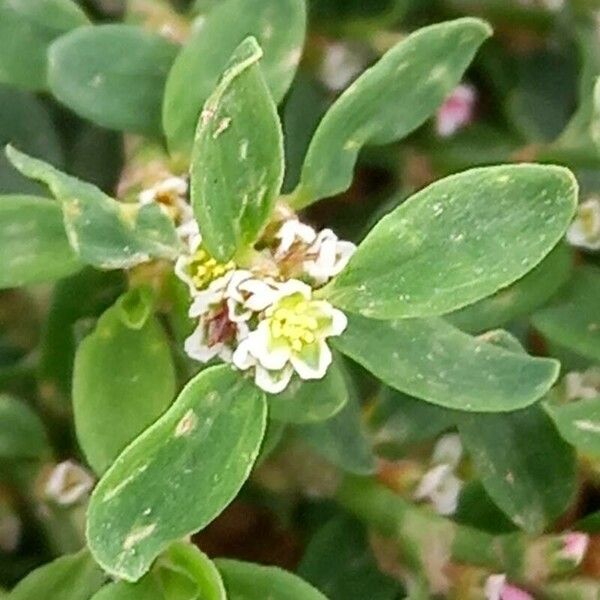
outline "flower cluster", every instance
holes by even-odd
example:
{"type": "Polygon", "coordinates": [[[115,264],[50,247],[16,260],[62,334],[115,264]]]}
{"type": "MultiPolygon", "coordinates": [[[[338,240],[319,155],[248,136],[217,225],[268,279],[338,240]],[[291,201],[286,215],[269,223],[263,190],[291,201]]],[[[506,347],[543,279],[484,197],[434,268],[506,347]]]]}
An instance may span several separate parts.
{"type": "Polygon", "coordinates": [[[567,233],[567,239],[570,244],[588,250],[600,250],[600,198],[592,197],[579,205],[576,217],[569,229],[567,233]]]}
{"type": "Polygon", "coordinates": [[[294,373],[303,379],[320,379],[324,376],[333,358],[326,339],[341,334],[347,326],[346,316],[326,301],[315,298],[314,290],[324,285],[343,270],[355,249],[354,244],[340,240],[329,228],[319,232],[287,214],[260,243],[253,264],[243,269],[233,261],[222,263],[212,257],[202,243],[202,237],[186,198],[188,186],[184,179],[170,178],[139,196],[142,203],[157,202],[174,221],[187,250],[176,262],[175,273],[188,286],[192,300],[188,315],[198,323],[185,343],[185,351],[192,359],[205,363],[217,357],[243,371],[253,371],[256,384],[268,393],[279,393],[287,387],[294,373]]]}

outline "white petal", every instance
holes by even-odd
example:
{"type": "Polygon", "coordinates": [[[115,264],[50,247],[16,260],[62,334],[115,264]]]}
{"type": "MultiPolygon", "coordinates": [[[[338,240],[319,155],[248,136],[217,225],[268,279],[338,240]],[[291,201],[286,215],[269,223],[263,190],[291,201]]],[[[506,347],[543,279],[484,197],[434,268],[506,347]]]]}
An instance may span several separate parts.
{"type": "Polygon", "coordinates": [[[281,370],[290,359],[290,350],[289,346],[284,344],[273,346],[268,321],[262,321],[255,330],[250,333],[247,339],[249,344],[250,351],[257,360],[260,365],[269,370],[281,370]]]}
{"type": "Polygon", "coordinates": [[[280,296],[279,291],[273,286],[264,281],[255,278],[244,281],[239,287],[240,290],[249,294],[244,303],[247,308],[255,312],[259,312],[264,310],[275,302],[280,296]]]}
{"type": "Polygon", "coordinates": [[[277,394],[283,391],[289,383],[293,374],[293,370],[289,365],[282,369],[274,371],[265,369],[258,365],[257,364],[255,374],[255,383],[258,387],[271,394],[277,394]]]}
{"type": "Polygon", "coordinates": [[[451,473],[443,479],[439,486],[431,493],[430,497],[435,509],[438,514],[445,515],[450,515],[455,513],[457,508],[462,485],[462,481],[451,473]]]}
{"type": "Polygon", "coordinates": [[[326,337],[342,335],[346,328],[347,328],[348,322],[347,316],[341,310],[334,308],[328,301],[319,301],[318,304],[323,316],[331,318],[331,323],[329,327],[325,328],[320,334],[326,337]]]}
{"type": "Polygon", "coordinates": [[[253,314],[251,310],[245,310],[244,305],[231,298],[227,298],[226,303],[227,303],[228,317],[231,322],[236,323],[243,323],[249,320],[253,314]]]}
{"type": "Polygon", "coordinates": [[[140,204],[145,205],[151,204],[155,201],[156,195],[155,189],[151,188],[142,191],[138,196],[138,200],[140,204]]]}
{"type": "Polygon", "coordinates": [[[318,342],[318,348],[317,365],[308,362],[302,357],[300,353],[293,353],[290,357],[290,361],[295,370],[301,378],[305,380],[320,379],[324,377],[328,368],[332,361],[332,354],[327,344],[323,339],[318,342]]]}
{"type": "Polygon", "coordinates": [[[419,500],[430,499],[435,490],[443,483],[444,479],[452,473],[452,468],[448,465],[442,464],[434,467],[427,471],[423,476],[413,496],[415,500],[419,500]]]}
{"type": "Polygon", "coordinates": [[[296,279],[289,279],[278,285],[278,296],[280,299],[291,295],[296,293],[300,293],[304,298],[308,300],[312,297],[312,288],[308,285],[301,281],[296,279]]]}
{"type": "Polygon", "coordinates": [[[309,244],[315,240],[316,236],[315,230],[311,227],[295,219],[292,219],[285,221],[275,236],[280,242],[275,255],[279,257],[290,251],[289,250],[296,241],[300,241],[309,244]]]}
{"type": "Polygon", "coordinates": [[[216,305],[223,301],[226,287],[231,273],[227,274],[213,281],[206,290],[199,291],[194,288],[193,295],[194,299],[188,313],[190,317],[194,318],[205,314],[211,307],[216,305]]]}
{"type": "Polygon", "coordinates": [[[222,350],[224,345],[222,343],[218,343],[211,346],[208,346],[206,342],[205,329],[204,324],[202,322],[192,334],[185,340],[184,347],[186,353],[194,360],[205,363],[217,356],[222,350]]]}
{"type": "Polygon", "coordinates": [[[67,460],[57,465],[52,471],[46,483],[45,490],[45,494],[48,498],[61,505],[70,505],[79,501],[92,489],[94,481],[90,474],[82,467],[73,461],[67,460]]]}
{"type": "Polygon", "coordinates": [[[354,243],[346,241],[339,241],[337,245],[337,263],[336,261],[334,276],[338,274],[345,268],[353,254],[356,252],[357,247],[354,243]]]}
{"type": "Polygon", "coordinates": [[[195,290],[195,287],[191,278],[188,273],[188,268],[190,264],[191,257],[187,255],[181,255],[177,260],[175,264],[174,271],[177,277],[185,283],[189,288],[192,294],[195,290]]]}
{"type": "Polygon", "coordinates": [[[251,353],[250,350],[250,345],[247,338],[241,342],[235,350],[232,357],[233,364],[240,370],[244,371],[256,365],[257,361],[251,353]]]}
{"type": "Polygon", "coordinates": [[[506,582],[506,574],[495,574],[489,576],[486,581],[484,589],[485,599],[488,600],[501,600],[501,592],[506,582]]]}
{"type": "Polygon", "coordinates": [[[432,462],[435,464],[447,464],[453,469],[458,465],[462,457],[463,451],[462,444],[459,435],[455,433],[451,433],[443,436],[439,439],[435,446],[432,457],[432,462]]]}
{"type": "Polygon", "coordinates": [[[253,277],[251,271],[238,269],[232,272],[227,287],[226,293],[228,297],[240,302],[244,302],[244,296],[240,293],[239,288],[240,284],[245,281],[253,277]]]}

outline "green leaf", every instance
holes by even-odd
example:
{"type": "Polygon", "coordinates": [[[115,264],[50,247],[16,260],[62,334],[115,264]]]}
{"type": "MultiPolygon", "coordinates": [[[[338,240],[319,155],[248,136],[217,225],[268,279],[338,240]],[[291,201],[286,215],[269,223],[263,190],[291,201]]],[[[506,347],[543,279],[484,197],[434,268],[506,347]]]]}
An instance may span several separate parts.
{"type": "Polygon", "coordinates": [[[249,382],[226,365],[205,369],[186,386],[171,408],[124,451],[104,476],[93,493],[88,510],[87,535],[88,543],[95,558],[110,574],[131,581],[139,579],[149,568],[154,559],[173,541],[203,528],[220,513],[235,496],[246,479],[258,454],[266,423],[266,402],[263,394],[249,382]]]}
{"type": "Polygon", "coordinates": [[[0,288],[8,288],[55,280],[65,277],[79,270],[83,266],[69,243],[62,217],[60,205],[54,201],[38,197],[13,195],[15,196],[0,196],[0,254],[3,258],[0,273],[0,288]]]}
{"type": "Polygon", "coordinates": [[[153,569],[137,582],[133,583],[122,581],[108,585],[94,596],[92,600],[226,600],[225,592],[220,575],[215,566],[200,550],[191,544],[183,542],[177,542],[170,547],[159,559],[153,569]]]}
{"type": "Polygon", "coordinates": [[[551,420],[538,405],[527,409],[506,414],[487,415],[483,414],[462,415],[458,423],[461,438],[471,456],[485,489],[493,500],[511,519],[518,526],[529,532],[540,532],[567,509],[576,492],[576,463],[573,451],[560,437],[551,420]]]}
{"type": "Polygon", "coordinates": [[[5,394],[0,394],[0,459],[32,459],[39,458],[48,453],[49,449],[48,441],[44,427],[38,416],[25,403],[5,394]]]}
{"type": "Polygon", "coordinates": [[[540,398],[551,386],[558,376],[559,366],[555,360],[536,358],[509,351],[489,343],[483,338],[473,338],[440,319],[404,319],[396,321],[372,320],[350,314],[348,329],[338,338],[332,339],[332,343],[342,352],[366,368],[389,386],[437,405],[463,411],[504,412],[526,407],[540,398]]]}
{"type": "Polygon", "coordinates": [[[84,262],[103,269],[127,268],[148,260],[152,257],[175,259],[178,255],[180,243],[173,223],[155,203],[143,206],[117,202],[92,185],[65,174],[44,162],[30,157],[9,146],[6,151],[10,162],[25,176],[45,183],[62,205],[66,230],[72,247],[76,250],[84,262]]]}
{"type": "Polygon", "coordinates": [[[305,0],[226,0],[218,4],[208,15],[202,25],[192,35],[190,40],[177,57],[167,81],[163,110],[164,128],[171,151],[188,153],[191,149],[198,116],[204,103],[212,92],[232,53],[245,38],[250,35],[255,37],[264,51],[261,69],[275,102],[279,102],[285,94],[293,78],[301,56],[306,24],[305,0]]]}
{"type": "Polygon", "coordinates": [[[10,600],[31,600],[35,599],[54,600],[90,600],[91,596],[100,588],[106,577],[94,562],[87,551],[83,551],[76,554],[63,556],[33,571],[14,588],[10,595],[10,600]]]}
{"type": "Polygon", "coordinates": [[[540,262],[560,240],[570,223],[577,203],[577,183],[569,171],[561,167],[524,164],[474,169],[442,179],[419,192],[379,222],[360,245],[344,271],[324,289],[324,295],[337,306],[372,318],[383,319],[442,315],[492,294],[523,276],[540,262]]]}
{"type": "Polygon", "coordinates": [[[599,308],[600,288],[600,269],[590,266],[583,266],[577,270],[568,287],[553,305],[534,314],[532,318],[532,325],[551,341],[595,361],[600,361],[600,312],[599,308]]]}
{"type": "Polygon", "coordinates": [[[289,600],[327,600],[321,593],[298,577],[277,567],[260,566],[255,564],[226,559],[218,559],[216,564],[224,580],[228,600],[289,600]]]}
{"type": "MultiPolygon", "coordinates": [[[[59,137],[46,106],[32,93],[0,85],[0,146],[4,147],[7,143],[12,143],[33,155],[61,166],[63,162],[63,154],[59,137]]],[[[12,166],[4,155],[0,153],[0,189],[2,193],[39,194],[42,190],[41,186],[25,178],[12,166]]]]}
{"type": "Polygon", "coordinates": [[[347,516],[336,516],[320,528],[310,541],[298,569],[298,574],[323,592],[329,600],[397,600],[401,587],[399,583],[380,572],[370,547],[366,532],[359,522],[347,516]]]}
{"type": "Polygon", "coordinates": [[[229,260],[238,249],[251,245],[258,237],[269,218],[282,185],[284,167],[282,133],[276,109],[265,83],[258,63],[263,53],[253,38],[247,38],[236,50],[216,89],[205,105],[200,118],[193,151],[191,173],[191,192],[194,211],[203,233],[203,242],[214,257],[224,261],[229,260]]]}
{"type": "Polygon", "coordinates": [[[600,457],[600,397],[592,399],[585,399],[563,405],[556,405],[545,403],[544,408],[554,422],[562,438],[582,452],[600,457]]]}
{"type": "Polygon", "coordinates": [[[434,438],[455,424],[455,412],[409,396],[393,389],[385,387],[381,392],[370,418],[370,424],[374,432],[374,439],[379,448],[403,449],[410,445],[417,444],[434,438]]]}
{"type": "Polygon", "coordinates": [[[373,453],[372,445],[362,422],[360,406],[355,394],[351,394],[345,406],[333,417],[325,421],[300,425],[295,428],[300,436],[319,454],[333,464],[347,472],[362,475],[367,475],[373,473],[375,469],[375,457],[373,453]]]}
{"type": "Polygon", "coordinates": [[[302,208],[321,198],[342,192],[349,187],[359,151],[366,144],[383,145],[405,137],[430,117],[459,82],[482,42],[492,33],[489,26],[479,19],[464,18],[423,28],[414,33],[390,50],[375,66],[368,70],[351,85],[333,105],[322,120],[310,145],[303,168],[300,183],[291,200],[295,208],[302,208]]]}
{"type": "Polygon", "coordinates": [[[175,395],[175,373],[168,340],[158,320],[150,315],[151,305],[134,290],[128,293],[102,315],[94,332],[80,344],[75,358],[72,395],[77,436],[82,449],[89,463],[97,473],[101,474],[111,465],[124,448],[157,419],[170,405],[175,395]],[[134,324],[121,307],[128,302],[131,309],[143,314],[134,324]]]}
{"type": "Polygon", "coordinates": [[[166,77],[177,52],[177,47],[160,36],[130,25],[112,24],[82,28],[62,37],[52,44],[49,53],[49,87],[56,98],[79,115],[105,127],[157,137],[161,135],[161,106],[166,77]]]}
{"type": "Polygon", "coordinates": [[[270,417],[275,420],[292,423],[305,423],[326,420],[339,412],[344,406],[348,400],[348,392],[343,375],[338,366],[333,362],[323,379],[312,381],[304,381],[299,378],[295,378],[283,393],[268,396],[270,417]]]}
{"type": "Polygon", "coordinates": [[[559,244],[543,260],[539,265],[522,278],[506,288],[488,297],[448,315],[447,320],[460,329],[473,333],[477,333],[505,325],[518,318],[527,316],[547,303],[570,278],[573,271],[573,251],[565,244],[559,244]]]}
{"type": "Polygon", "coordinates": [[[0,82],[32,90],[42,90],[46,88],[47,50],[52,41],[72,29],[89,23],[85,15],[74,1],[68,0],[30,0],[16,2],[12,0],[0,0],[0,82]]]}
{"type": "Polygon", "coordinates": [[[94,323],[96,318],[113,304],[122,292],[126,282],[123,272],[117,271],[98,271],[88,267],[73,276],[60,281],[54,286],[40,342],[40,357],[38,371],[38,380],[43,401],[58,400],[65,412],[71,413],[71,395],[72,373],[77,341],[77,337],[81,337],[79,330],[84,323],[94,323]],[[65,406],[68,400],[68,410],[65,406]]]}

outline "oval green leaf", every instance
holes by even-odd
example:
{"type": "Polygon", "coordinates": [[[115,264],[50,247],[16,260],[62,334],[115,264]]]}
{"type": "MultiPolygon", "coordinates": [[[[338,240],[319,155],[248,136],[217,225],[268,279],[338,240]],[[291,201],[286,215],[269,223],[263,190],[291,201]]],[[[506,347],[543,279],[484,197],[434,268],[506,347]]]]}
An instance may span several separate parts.
{"type": "Polygon", "coordinates": [[[48,439],[42,423],[38,416],[25,403],[5,394],[0,394],[0,459],[18,459],[22,458],[31,459],[39,458],[49,453],[48,439]]]}
{"type": "Polygon", "coordinates": [[[343,374],[334,362],[329,368],[324,378],[320,380],[305,381],[295,377],[283,393],[275,395],[268,395],[269,407],[269,415],[272,419],[284,422],[299,424],[326,420],[338,413],[348,401],[348,392],[343,374]]]}
{"type": "Polygon", "coordinates": [[[266,401],[263,394],[254,385],[227,366],[219,366],[204,370],[187,385],[171,408],[124,451],[104,476],[93,493],[88,511],[87,536],[89,546],[96,560],[112,575],[135,582],[148,570],[152,562],[170,543],[204,527],[220,513],[234,497],[248,476],[259,451],[266,424],[266,401]]]}
{"type": "MultiPolygon", "coordinates": [[[[89,463],[98,474],[102,474],[113,462],[123,449],[167,409],[175,396],[175,372],[167,337],[157,319],[146,314],[142,322],[134,328],[126,320],[119,303],[103,313],[94,332],[79,345],[75,358],[72,392],[76,433],[82,449],[89,463]]],[[[138,304],[147,305],[146,301],[137,299],[138,304]]],[[[124,298],[131,297],[134,292],[129,292],[124,298]]]]}
{"type": "Polygon", "coordinates": [[[103,584],[105,577],[101,570],[92,559],[87,551],[83,551],[76,554],[63,556],[33,571],[14,588],[10,594],[10,600],[31,600],[35,599],[54,600],[89,600],[92,596],[103,584]]]}
{"type": "Polygon", "coordinates": [[[486,491],[492,499],[516,525],[530,532],[538,533],[566,510],[575,495],[577,485],[575,456],[569,445],[561,439],[551,420],[538,405],[527,409],[506,414],[486,415],[481,414],[461,415],[458,424],[461,439],[469,452],[486,491]]]}
{"type": "Polygon", "coordinates": [[[148,260],[152,257],[173,259],[178,256],[180,244],[173,222],[164,214],[156,203],[143,206],[118,202],[105,194],[98,188],[61,172],[45,162],[28,156],[9,146],[6,150],[8,159],[24,176],[45,183],[62,205],[65,226],[70,243],[85,263],[104,269],[127,268],[148,260]]]}
{"type": "Polygon", "coordinates": [[[31,90],[42,90],[46,89],[47,55],[48,48],[54,39],[75,28],[89,23],[83,11],[72,0],[28,0],[16,2],[12,0],[0,0],[0,82],[31,90]]]}
{"type": "Polygon", "coordinates": [[[67,276],[81,269],[82,264],[69,243],[65,229],[61,207],[57,202],[39,197],[13,195],[15,196],[0,196],[0,254],[3,258],[0,273],[0,289],[56,280],[67,276]]]}
{"type": "Polygon", "coordinates": [[[344,309],[377,319],[386,319],[442,315],[490,295],[520,278],[538,264],[560,240],[570,223],[577,203],[577,184],[572,174],[562,167],[523,164],[475,169],[445,178],[420,191],[380,221],[361,244],[344,271],[324,289],[324,293],[331,302],[344,309]]]}
{"type": "Polygon", "coordinates": [[[161,106],[166,77],[177,52],[177,47],[160,36],[129,25],[112,24],[81,28],[57,40],[50,48],[48,80],[51,92],[62,103],[78,114],[104,127],[154,136],[161,136],[161,106]]]}
{"type": "Polygon", "coordinates": [[[600,397],[591,399],[586,399],[562,405],[554,405],[547,403],[543,406],[554,422],[564,440],[582,452],[600,457],[600,397]]]}
{"type": "Polygon", "coordinates": [[[203,244],[214,257],[223,261],[229,260],[238,249],[251,245],[258,237],[269,218],[283,181],[283,139],[277,111],[265,83],[258,63],[263,53],[254,38],[247,38],[236,50],[218,86],[205,105],[200,117],[192,158],[191,175],[191,193],[194,212],[203,233],[203,244]]]}
{"type": "Polygon", "coordinates": [[[218,569],[222,575],[227,593],[228,600],[296,600],[327,600],[325,596],[310,585],[295,575],[276,567],[271,567],[225,559],[215,561],[218,569]]]}
{"type": "Polygon", "coordinates": [[[413,396],[441,406],[463,411],[504,412],[526,407],[542,397],[558,377],[559,365],[555,360],[536,358],[510,351],[464,333],[440,319],[405,319],[394,321],[371,320],[351,314],[348,327],[343,335],[332,341],[339,350],[366,368],[389,386],[413,396]]]}
{"type": "Polygon", "coordinates": [[[285,94],[293,78],[301,56],[306,24],[305,0],[224,0],[211,11],[178,56],[169,75],[166,88],[163,111],[164,128],[171,151],[188,153],[191,149],[197,121],[202,107],[214,88],[230,57],[238,45],[249,35],[255,36],[264,51],[264,58],[260,66],[275,102],[279,102],[285,94]]]}
{"type": "Polygon", "coordinates": [[[319,125],[311,143],[303,166],[300,183],[290,201],[297,208],[302,208],[321,198],[342,192],[348,188],[352,180],[353,171],[360,149],[366,144],[383,145],[402,138],[422,124],[438,107],[459,82],[482,42],[492,33],[489,26],[480,20],[469,17],[431,26],[418,30],[389,51],[375,66],[368,70],[349,87],[329,110],[319,125]]]}
{"type": "Polygon", "coordinates": [[[588,265],[578,269],[569,285],[553,305],[534,314],[532,318],[533,325],[545,336],[550,340],[569,350],[595,361],[600,361],[600,269],[588,265]]]}

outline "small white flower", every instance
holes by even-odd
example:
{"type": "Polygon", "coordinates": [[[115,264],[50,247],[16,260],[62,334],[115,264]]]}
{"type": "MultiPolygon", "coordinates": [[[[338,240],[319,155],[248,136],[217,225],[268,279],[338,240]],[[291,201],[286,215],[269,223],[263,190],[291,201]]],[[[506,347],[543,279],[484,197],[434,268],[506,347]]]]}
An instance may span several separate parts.
{"type": "Polygon", "coordinates": [[[57,465],[52,471],[46,482],[44,491],[46,498],[64,506],[72,505],[79,502],[85,498],[89,492],[93,488],[94,480],[90,474],[82,467],[73,461],[67,460],[57,465]]]}
{"type": "Polygon", "coordinates": [[[367,64],[365,53],[358,50],[345,43],[333,43],[328,45],[321,66],[320,73],[320,77],[324,84],[332,91],[341,91],[358,75],[363,71],[367,64]]]}
{"type": "Polygon", "coordinates": [[[571,225],[567,232],[567,240],[571,245],[590,250],[600,250],[600,198],[593,197],[579,205],[575,219],[571,225]]]}
{"type": "Polygon", "coordinates": [[[439,136],[448,138],[473,121],[474,109],[476,98],[476,92],[473,86],[466,84],[459,84],[454,90],[446,99],[438,111],[436,117],[436,130],[439,136]]]}
{"type": "Polygon", "coordinates": [[[214,282],[221,279],[235,269],[235,264],[232,260],[226,263],[221,263],[212,257],[202,246],[202,238],[199,232],[191,235],[188,241],[189,248],[188,252],[179,256],[175,264],[175,272],[176,276],[187,284],[193,298],[203,291],[209,289],[214,282]]]}
{"type": "Polygon", "coordinates": [[[456,511],[463,482],[455,475],[455,471],[459,464],[462,456],[462,447],[459,436],[455,434],[448,434],[441,437],[434,449],[432,457],[432,466],[423,476],[414,493],[414,500],[428,500],[440,515],[451,515],[456,511]]]}
{"type": "Polygon", "coordinates": [[[303,264],[305,272],[319,285],[323,284],[340,273],[345,268],[356,249],[355,244],[347,241],[339,240],[333,231],[329,229],[325,229],[319,233],[316,239],[306,252],[307,258],[303,264]]]}
{"type": "Polygon", "coordinates": [[[562,547],[559,553],[559,558],[570,562],[575,567],[579,566],[582,562],[589,546],[590,538],[586,533],[578,532],[571,532],[562,536],[562,547]]]}
{"type": "Polygon", "coordinates": [[[273,302],[264,312],[264,316],[259,322],[257,327],[240,343],[233,356],[233,364],[242,371],[255,367],[255,383],[269,393],[278,393],[285,389],[294,371],[304,380],[319,379],[324,376],[332,360],[331,352],[325,338],[340,335],[348,325],[346,316],[326,301],[312,299],[312,288],[300,281],[292,279],[277,285],[276,296],[273,302]]]}
{"type": "Polygon", "coordinates": [[[570,372],[565,375],[564,379],[565,395],[565,399],[569,401],[585,399],[592,399],[600,397],[600,368],[592,367],[583,372],[570,372]]]}
{"type": "Polygon", "coordinates": [[[281,261],[288,259],[301,261],[301,267],[297,275],[305,275],[317,286],[325,284],[332,278],[339,274],[345,267],[356,249],[355,245],[351,242],[340,240],[332,230],[326,229],[318,233],[311,227],[302,223],[296,219],[290,219],[283,224],[275,237],[281,241],[275,252],[275,258],[281,261]]]}

